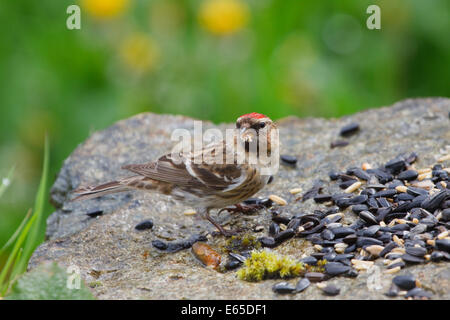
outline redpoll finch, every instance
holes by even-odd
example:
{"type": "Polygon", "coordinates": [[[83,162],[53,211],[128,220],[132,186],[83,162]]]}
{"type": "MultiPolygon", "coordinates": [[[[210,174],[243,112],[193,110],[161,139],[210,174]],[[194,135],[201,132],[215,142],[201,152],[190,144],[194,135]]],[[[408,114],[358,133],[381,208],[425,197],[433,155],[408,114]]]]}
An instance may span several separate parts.
{"type": "Polygon", "coordinates": [[[250,113],[239,117],[236,122],[236,129],[230,142],[222,141],[197,151],[186,153],[167,154],[162,156],[156,161],[144,164],[134,164],[121,167],[138,174],[97,186],[80,187],[73,192],[79,195],[73,200],[95,198],[103,195],[135,189],[149,191],[155,191],[171,196],[193,208],[204,218],[210,221],[223,235],[228,236],[234,232],[226,230],[218,223],[211,218],[209,213],[211,209],[224,207],[235,204],[247,199],[263,188],[271,176],[265,172],[261,161],[264,151],[267,155],[278,154],[278,131],[274,123],[267,116],[256,113],[250,113]],[[261,145],[265,148],[263,153],[261,145]]]}

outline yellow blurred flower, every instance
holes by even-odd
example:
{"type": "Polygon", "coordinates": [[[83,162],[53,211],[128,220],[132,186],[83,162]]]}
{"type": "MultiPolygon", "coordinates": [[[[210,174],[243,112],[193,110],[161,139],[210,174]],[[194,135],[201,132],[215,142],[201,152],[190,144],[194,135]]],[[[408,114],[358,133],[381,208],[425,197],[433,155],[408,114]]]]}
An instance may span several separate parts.
{"type": "Polygon", "coordinates": [[[91,15],[97,18],[112,18],[117,16],[126,10],[129,4],[129,0],[82,0],[82,7],[91,15]]]}
{"type": "Polygon", "coordinates": [[[244,27],[248,20],[249,16],[249,9],[246,3],[239,0],[206,0],[201,6],[199,14],[199,19],[202,26],[210,32],[217,35],[225,35],[234,33],[244,27]]]}
{"type": "Polygon", "coordinates": [[[159,59],[159,49],[156,43],[152,39],[149,35],[145,34],[136,33],[125,39],[122,43],[120,47],[120,56],[124,64],[131,69],[136,72],[141,73],[149,71],[153,69],[156,65],[159,59]]]}

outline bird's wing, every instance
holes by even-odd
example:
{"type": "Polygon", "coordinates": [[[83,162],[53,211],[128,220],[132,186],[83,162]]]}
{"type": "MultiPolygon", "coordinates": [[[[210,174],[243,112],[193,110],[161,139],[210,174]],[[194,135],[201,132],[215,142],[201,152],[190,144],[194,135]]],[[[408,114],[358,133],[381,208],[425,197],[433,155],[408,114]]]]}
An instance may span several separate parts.
{"type": "MultiPolygon", "coordinates": [[[[226,190],[241,183],[246,180],[247,173],[244,167],[235,163],[229,164],[213,163],[209,161],[214,156],[211,148],[206,148],[199,152],[194,153],[187,157],[178,157],[174,158],[171,154],[164,155],[155,162],[144,164],[127,165],[122,168],[155,180],[166,182],[185,187],[205,187],[217,190],[226,190]]],[[[219,155],[224,157],[226,155],[219,155]]]]}

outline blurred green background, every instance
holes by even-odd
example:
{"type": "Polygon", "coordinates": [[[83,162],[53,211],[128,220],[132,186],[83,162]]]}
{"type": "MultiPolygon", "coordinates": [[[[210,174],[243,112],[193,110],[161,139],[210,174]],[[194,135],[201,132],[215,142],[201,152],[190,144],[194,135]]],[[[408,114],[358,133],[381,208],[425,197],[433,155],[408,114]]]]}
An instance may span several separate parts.
{"type": "MultiPolygon", "coordinates": [[[[2,0],[0,8],[0,183],[14,165],[15,173],[0,201],[0,247],[5,243],[33,203],[41,170],[44,136],[48,132],[51,148],[51,184],[65,158],[92,132],[106,127],[118,120],[142,112],[175,113],[216,121],[232,121],[241,114],[256,111],[267,114],[274,119],[289,115],[334,117],[352,113],[363,109],[391,104],[403,98],[425,96],[450,96],[450,16],[450,0],[323,1],[276,0],[80,0],[44,0],[38,1],[2,0]],[[75,3],[81,7],[81,30],[67,30],[67,6],[75,3]],[[381,30],[368,30],[366,9],[371,3],[381,7],[381,30]]],[[[48,205],[45,212],[51,213],[52,208],[48,205]]]]}

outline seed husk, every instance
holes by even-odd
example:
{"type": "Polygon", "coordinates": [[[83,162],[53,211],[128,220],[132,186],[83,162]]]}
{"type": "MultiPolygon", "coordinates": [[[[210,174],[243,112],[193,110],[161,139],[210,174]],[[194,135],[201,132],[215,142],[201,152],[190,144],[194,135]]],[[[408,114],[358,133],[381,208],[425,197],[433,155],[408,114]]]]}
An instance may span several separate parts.
{"type": "Polygon", "coordinates": [[[276,195],[270,195],[269,198],[271,200],[279,205],[284,206],[287,204],[286,200],[285,200],[282,198],[276,195]]]}
{"type": "Polygon", "coordinates": [[[290,189],[289,192],[294,195],[299,193],[303,191],[302,188],[292,188],[294,189],[290,189]]]}
{"type": "Polygon", "coordinates": [[[360,181],[356,181],[344,190],[345,193],[351,193],[357,190],[362,184],[360,181]]]}
{"type": "Polygon", "coordinates": [[[384,248],[383,246],[377,245],[371,245],[364,248],[364,250],[368,252],[374,256],[376,257],[380,256],[380,254],[384,248]]]}
{"type": "Polygon", "coordinates": [[[396,267],[391,268],[384,271],[384,273],[389,274],[393,274],[398,272],[402,269],[401,268],[400,266],[396,266],[396,267]]]}
{"type": "Polygon", "coordinates": [[[378,224],[378,222],[374,215],[369,211],[361,211],[358,215],[361,219],[370,224],[378,224]]]}
{"type": "Polygon", "coordinates": [[[347,146],[349,143],[349,141],[343,140],[335,140],[330,143],[330,148],[343,147],[347,146]]]}
{"type": "Polygon", "coordinates": [[[429,299],[432,297],[432,293],[428,292],[421,288],[413,288],[406,293],[405,298],[413,297],[414,298],[425,298],[429,299]]]}
{"type": "Polygon", "coordinates": [[[274,238],[274,239],[276,243],[280,243],[286,240],[291,238],[295,235],[295,231],[293,229],[289,228],[277,234],[274,238]]]}
{"type": "Polygon", "coordinates": [[[360,270],[366,270],[370,268],[374,263],[373,261],[369,261],[354,259],[352,259],[351,262],[353,265],[355,269],[360,270]]]}
{"type": "Polygon", "coordinates": [[[197,212],[195,210],[191,209],[187,209],[182,213],[187,216],[191,216],[197,214],[197,212]]]}

